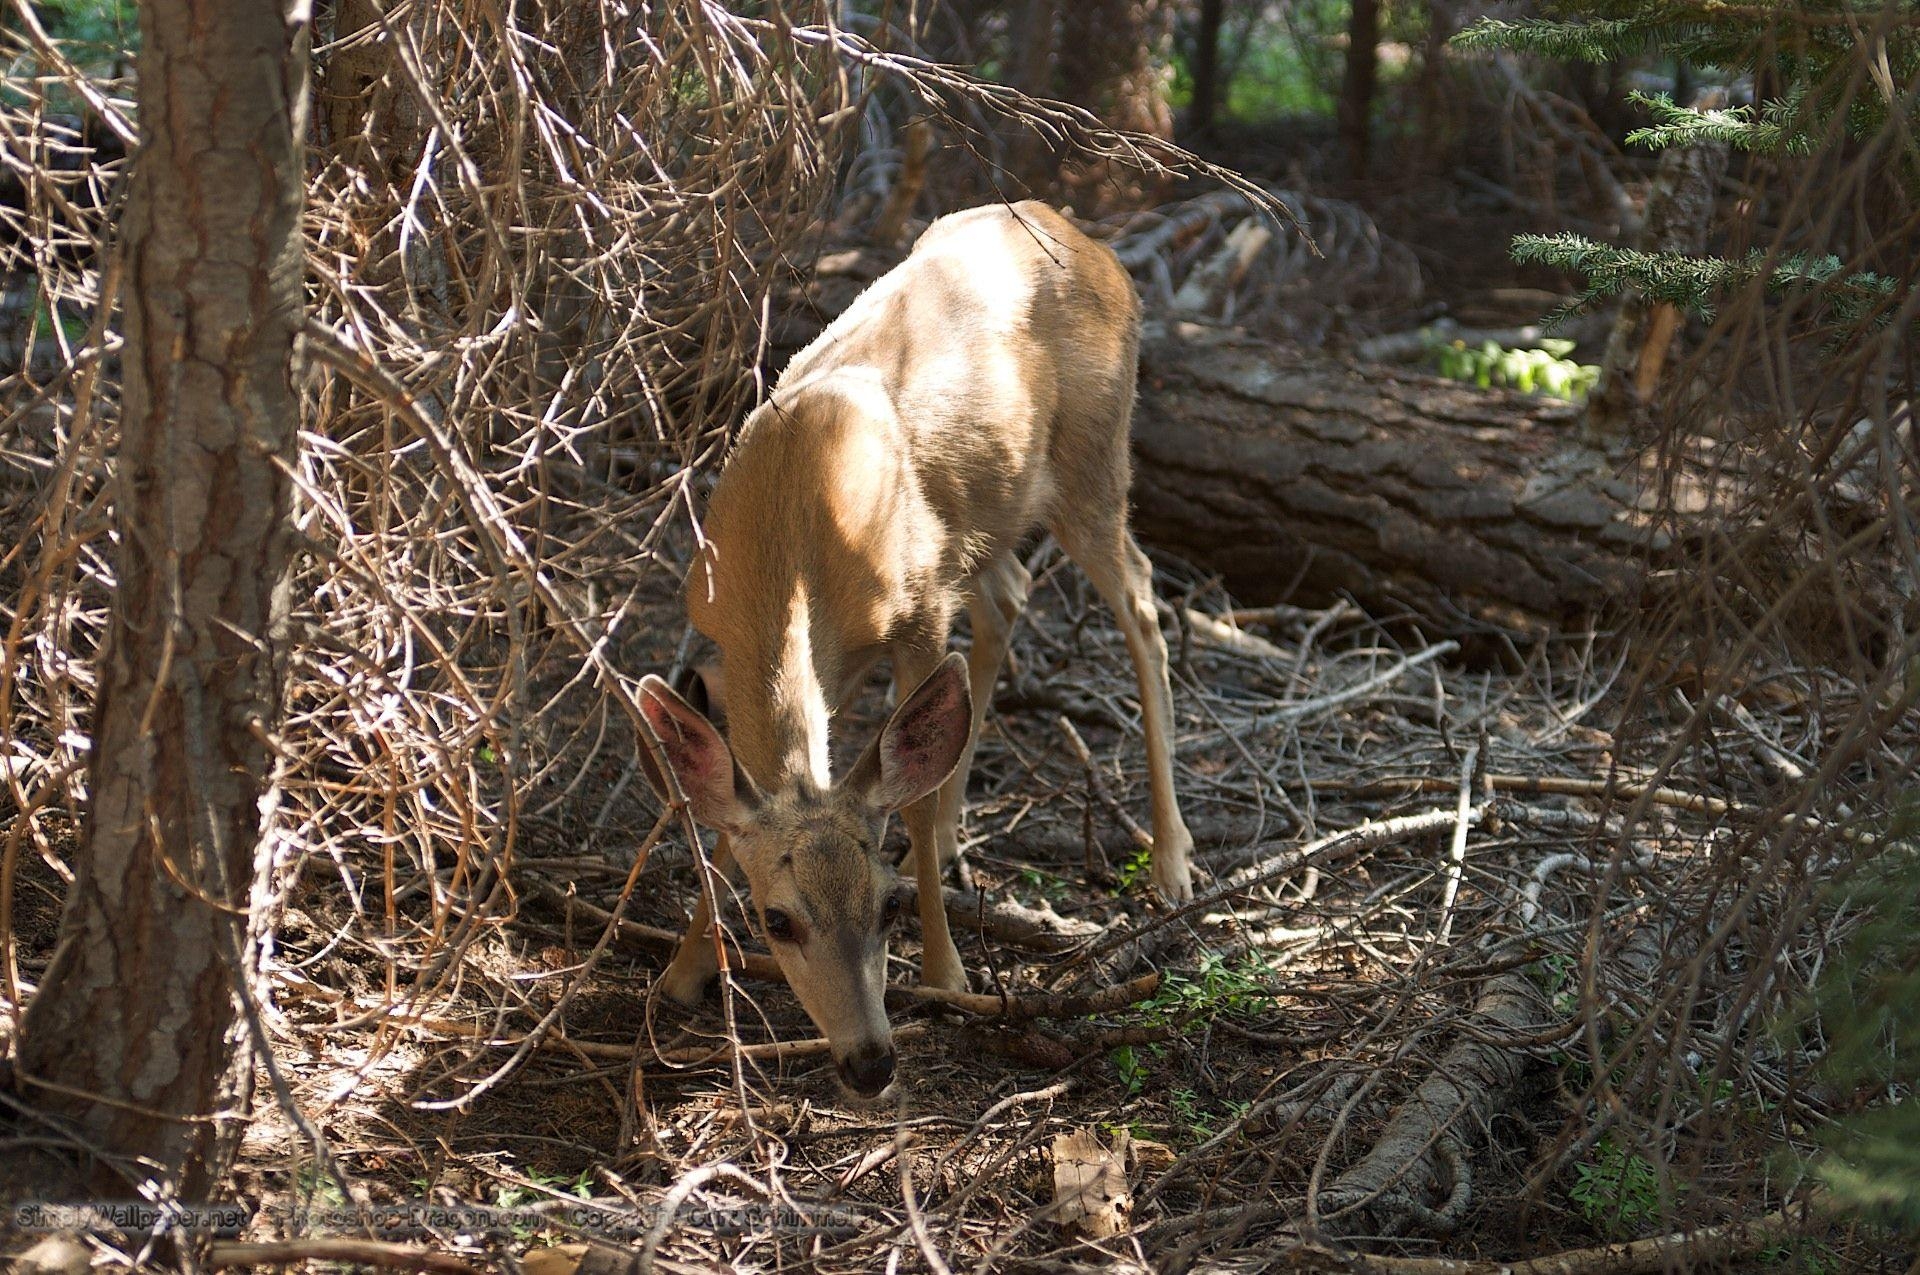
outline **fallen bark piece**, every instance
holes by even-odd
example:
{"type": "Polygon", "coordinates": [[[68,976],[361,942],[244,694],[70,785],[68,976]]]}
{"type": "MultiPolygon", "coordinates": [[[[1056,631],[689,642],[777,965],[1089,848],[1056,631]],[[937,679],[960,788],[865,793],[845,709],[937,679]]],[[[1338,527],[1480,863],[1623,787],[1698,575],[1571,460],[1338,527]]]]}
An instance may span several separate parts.
{"type": "Polygon", "coordinates": [[[1265,639],[1246,631],[1228,620],[1188,608],[1182,610],[1181,619],[1196,638],[1205,643],[1234,654],[1291,664],[1295,661],[1293,655],[1265,639]]]}
{"type": "Polygon", "coordinates": [[[1173,298],[1175,312],[1186,315],[1218,314],[1224,301],[1240,283],[1253,263],[1272,240],[1272,233],[1264,221],[1256,217],[1240,222],[1228,235],[1224,245],[1215,255],[1194,269],[1173,298]]]}
{"type": "Polygon", "coordinates": [[[1114,1145],[1109,1149],[1094,1131],[1084,1129],[1058,1135],[1053,1142],[1055,1218],[1064,1230],[1091,1238],[1110,1238],[1123,1232],[1130,1222],[1133,1201],[1125,1169],[1130,1135],[1124,1128],[1116,1131],[1114,1145]]]}
{"type": "Polygon", "coordinates": [[[454,1255],[403,1244],[355,1238],[306,1238],[286,1241],[258,1242],[218,1241],[209,1247],[206,1265],[216,1268],[279,1266],[318,1261],[345,1262],[386,1268],[442,1273],[446,1275],[478,1275],[479,1267],[454,1255]]]}
{"type": "MultiPolygon", "coordinates": [[[[980,893],[949,888],[942,892],[950,925],[974,929],[998,942],[1042,952],[1059,952],[1072,949],[1103,932],[1103,927],[1086,919],[1062,917],[1047,901],[1031,907],[1010,899],[983,898],[980,893]]],[[[902,903],[910,911],[917,903],[917,890],[912,881],[902,883],[909,896],[902,903]]]]}
{"type": "Polygon", "coordinates": [[[975,1029],[966,1037],[972,1045],[1025,1065],[1050,1072],[1063,1071],[1072,1066],[1077,1057],[1075,1048],[1067,1041],[1028,1027],[1017,1031],[975,1029]]]}
{"type": "Polygon", "coordinates": [[[1275,1254],[1285,1269],[1338,1272],[1342,1275],[1654,1275],[1658,1272],[1699,1269],[1747,1258],[1796,1234],[1804,1214],[1824,1212],[1827,1201],[1818,1193],[1799,1206],[1778,1210],[1757,1218],[1626,1242],[1612,1243],[1513,1261],[1362,1255],[1305,1245],[1275,1254]]]}
{"type": "Polygon", "coordinates": [[[582,1243],[571,1243],[529,1249],[521,1260],[521,1268],[525,1275],[578,1275],[590,1251],[590,1245],[582,1243]]]}
{"type": "Polygon", "coordinates": [[[21,1275],[86,1275],[91,1269],[92,1249],[76,1235],[63,1233],[44,1237],[10,1259],[12,1263],[9,1269],[21,1275]]]}
{"type": "Polygon", "coordinates": [[[977,1015],[1016,1021],[1035,1018],[1076,1018],[1111,1013],[1152,997],[1159,989],[1161,977],[1157,970],[1124,983],[1086,993],[1001,995],[951,991],[927,987],[889,987],[887,994],[889,1002],[938,1004],[977,1015]]]}
{"type": "Polygon", "coordinates": [[[1319,1202],[1322,1216],[1348,1210],[1330,1230],[1386,1235],[1447,1233],[1457,1225],[1472,1197],[1467,1146],[1509,1101],[1534,1060],[1526,1053],[1502,1043],[1501,1036],[1526,1036],[1551,1024],[1554,1018],[1540,990],[1523,970],[1490,978],[1475,1003],[1471,1020],[1475,1033],[1457,1038],[1428,1076],[1394,1114],[1368,1154],[1336,1179],[1319,1202]]]}

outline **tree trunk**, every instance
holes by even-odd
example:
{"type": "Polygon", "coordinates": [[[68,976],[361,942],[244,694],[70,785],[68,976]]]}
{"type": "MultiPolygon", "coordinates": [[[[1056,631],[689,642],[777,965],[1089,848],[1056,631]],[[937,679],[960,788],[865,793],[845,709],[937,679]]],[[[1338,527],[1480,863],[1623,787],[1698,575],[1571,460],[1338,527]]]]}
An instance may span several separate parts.
{"type": "MultiPolygon", "coordinates": [[[[1160,79],[1169,33],[1170,8],[1166,0],[1075,0],[1059,6],[1060,29],[1057,62],[1063,99],[1087,109],[1112,128],[1170,140],[1173,122],[1160,79]]],[[[1160,180],[1105,160],[1071,159],[1061,175],[1078,215],[1089,218],[1158,201],[1160,180]]]]}
{"type": "Polygon", "coordinates": [[[1219,43],[1224,14],[1224,0],[1200,0],[1192,64],[1193,91],[1188,123],[1189,132],[1195,139],[1204,137],[1212,130],[1221,90],[1218,73],[1219,43]]]}
{"type": "Polygon", "coordinates": [[[1152,338],[1142,351],[1141,395],[1134,422],[1134,524],[1142,539],[1221,575],[1243,600],[1323,602],[1345,593],[1382,616],[1406,609],[1447,633],[1486,625],[1533,633],[1632,595],[1640,576],[1639,553],[1655,536],[1636,507],[1639,489],[1576,439],[1577,408],[1552,400],[1485,390],[1380,365],[1361,366],[1224,333],[1203,342],[1152,338]]]}
{"type": "MultiPolygon", "coordinates": [[[[1054,76],[1058,17],[1056,0],[1016,0],[1008,9],[1011,48],[1009,61],[1014,87],[1033,97],[1051,98],[1059,95],[1054,76]]],[[[1056,196],[1058,166],[1053,148],[1045,137],[1032,129],[1018,128],[1009,142],[1009,162],[1019,187],[1035,198],[1052,199],[1056,196]]]]}
{"type": "Polygon", "coordinates": [[[1376,82],[1379,33],[1379,0],[1353,0],[1341,95],[1338,108],[1338,128],[1347,160],[1350,179],[1363,180],[1368,174],[1370,147],[1370,117],[1376,82]]]}
{"type": "Polygon", "coordinates": [[[1428,24],[1419,74],[1418,85],[1420,147],[1417,162],[1422,171],[1430,174],[1449,171],[1453,165],[1453,154],[1457,141],[1455,95],[1451,84],[1447,66],[1450,41],[1460,22],[1453,0],[1429,0],[1427,7],[1428,24]]]}
{"type": "Polygon", "coordinates": [[[140,140],[125,223],[125,338],[116,496],[119,582],[99,673],[88,781],[90,802],[56,952],[28,1009],[19,1044],[18,1078],[33,1102],[74,1120],[107,1151],[153,1160],[185,1201],[217,1191],[245,1125],[255,1056],[240,1002],[270,910],[269,854],[260,847],[262,822],[274,803],[267,738],[279,714],[291,533],[288,518],[297,418],[291,359],[303,312],[298,227],[305,177],[299,145],[306,125],[306,7],[291,0],[204,0],[193,6],[153,2],[141,6],[140,140]]]}

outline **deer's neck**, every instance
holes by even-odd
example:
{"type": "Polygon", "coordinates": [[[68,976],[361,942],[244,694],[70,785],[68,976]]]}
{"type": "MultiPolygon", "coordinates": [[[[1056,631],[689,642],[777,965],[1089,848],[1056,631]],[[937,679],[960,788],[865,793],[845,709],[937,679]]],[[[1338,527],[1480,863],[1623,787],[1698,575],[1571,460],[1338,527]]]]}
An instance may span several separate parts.
{"type": "Polygon", "coordinates": [[[747,666],[737,671],[748,676],[736,683],[736,669],[727,668],[728,687],[741,686],[740,693],[729,691],[729,733],[736,758],[761,787],[774,792],[793,781],[822,793],[830,786],[828,736],[829,708],[823,686],[821,661],[804,582],[798,580],[786,606],[775,611],[762,631],[748,637],[748,646],[757,649],[742,652],[747,666]]]}

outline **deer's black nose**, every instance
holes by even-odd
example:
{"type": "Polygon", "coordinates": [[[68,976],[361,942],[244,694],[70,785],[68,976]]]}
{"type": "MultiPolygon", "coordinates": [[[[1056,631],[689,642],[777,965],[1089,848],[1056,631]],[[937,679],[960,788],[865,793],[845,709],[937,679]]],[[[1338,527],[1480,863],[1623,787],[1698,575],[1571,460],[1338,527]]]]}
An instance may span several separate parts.
{"type": "Polygon", "coordinates": [[[890,1046],[885,1044],[861,1045],[837,1065],[843,1080],[858,1093],[868,1096],[876,1095],[886,1088],[893,1078],[895,1067],[895,1056],[890,1046]]]}

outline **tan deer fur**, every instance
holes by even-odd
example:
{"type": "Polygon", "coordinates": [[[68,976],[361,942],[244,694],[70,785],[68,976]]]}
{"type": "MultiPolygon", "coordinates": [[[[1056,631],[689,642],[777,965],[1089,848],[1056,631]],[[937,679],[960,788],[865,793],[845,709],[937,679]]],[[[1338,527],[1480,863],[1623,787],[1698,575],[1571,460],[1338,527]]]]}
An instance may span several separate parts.
{"type": "MultiPolygon", "coordinates": [[[[887,812],[900,806],[911,839],[928,985],[960,989],[967,981],[942,908],[941,868],[956,854],[958,813],[978,727],[1032,580],[1014,553],[1034,528],[1049,528],[1114,611],[1137,671],[1149,766],[1156,887],[1173,902],[1191,898],[1190,838],[1172,786],[1171,694],[1147,561],[1128,532],[1129,424],[1135,389],[1139,307],[1131,282],[1113,254],[1045,205],[1030,202],[965,211],[934,222],[901,265],[881,278],[789,365],[770,400],[749,417],[714,489],[686,593],[691,621],[717,645],[726,685],[727,738],[656,677],[643,682],[642,705],[697,819],[722,833],[715,861],[739,863],[781,969],[831,1046],[843,1080],[869,1094],[886,1086],[894,1064],[884,1007],[886,929],[898,907],[894,871],[877,854],[887,812]],[[847,777],[835,785],[828,768],[829,722],[879,658],[888,656],[901,704],[847,777]],[[974,640],[968,660],[944,655],[954,614],[967,606],[974,640]]],[[[669,996],[694,1001],[716,971],[706,896],[663,982],[669,996]]]]}

